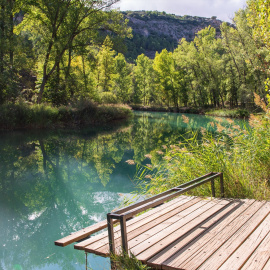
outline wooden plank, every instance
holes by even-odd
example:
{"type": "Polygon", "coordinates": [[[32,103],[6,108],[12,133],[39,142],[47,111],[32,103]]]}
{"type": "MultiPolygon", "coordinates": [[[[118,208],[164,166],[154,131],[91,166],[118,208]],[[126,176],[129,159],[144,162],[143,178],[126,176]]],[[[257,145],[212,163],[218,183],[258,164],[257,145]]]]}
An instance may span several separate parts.
{"type": "Polygon", "coordinates": [[[201,226],[199,227],[204,226],[204,224],[211,216],[216,214],[216,213],[222,209],[226,208],[226,206],[231,202],[226,200],[225,200],[221,200],[219,201],[215,201],[215,204],[211,208],[200,214],[195,218],[188,223],[174,231],[173,231],[164,237],[164,235],[162,235],[164,238],[156,242],[148,249],[144,251],[139,254],[137,254],[137,258],[143,262],[146,263],[148,259],[150,259],[154,255],[161,251],[173,243],[178,239],[183,236],[184,237],[192,231],[194,227],[201,226]]]}
{"type": "MultiPolygon", "coordinates": [[[[89,236],[94,233],[106,228],[107,228],[107,220],[103,220],[103,221],[82,229],[67,236],[54,242],[56,244],[55,245],[64,247],[72,243],[76,242],[89,236]]],[[[188,198],[190,198],[188,196],[182,196],[180,197],[175,199],[175,201],[173,200],[167,203],[170,204],[168,205],[176,203],[178,201],[185,200],[188,198]]],[[[116,223],[119,221],[115,220],[112,222],[116,223]]],[[[164,205],[163,208],[166,208],[166,205],[164,205]]],[[[190,197],[191,198],[193,198],[194,197],[190,197]]]]}
{"type": "Polygon", "coordinates": [[[151,254],[151,249],[148,250],[140,254],[139,257],[144,255],[147,260],[147,265],[160,269],[162,264],[171,257],[179,250],[191,241],[197,237],[201,235],[214,226],[219,226],[219,223],[223,221],[228,215],[237,210],[240,213],[244,211],[249,205],[244,203],[240,201],[233,201],[225,207],[218,212],[217,215],[208,218],[205,223],[192,229],[189,233],[177,239],[177,241],[173,243],[165,249],[160,252],[153,257],[152,258],[153,254],[151,254]]]}
{"type": "MultiPolygon", "coordinates": [[[[179,212],[187,202],[191,202],[189,203],[194,204],[200,199],[193,197],[185,196],[181,196],[181,198],[177,198],[169,202],[165,206],[165,204],[151,210],[127,222],[127,230],[130,232],[148,223],[154,224],[157,222],[156,219],[165,214],[169,217],[174,214],[179,212]]],[[[90,238],[75,245],[75,249],[84,250],[84,247],[99,242],[98,247],[108,243],[108,233],[107,231],[100,234],[90,238]],[[100,242],[101,239],[104,242],[100,242]]],[[[120,225],[114,228],[115,234],[115,239],[117,239],[121,236],[120,233],[120,225]]],[[[184,207],[188,207],[187,205],[184,207]]]]}
{"type": "MultiPolygon", "coordinates": [[[[231,269],[231,265],[238,269],[242,267],[255,250],[266,236],[269,232],[270,224],[270,215],[268,215],[254,231],[252,227],[248,227],[247,230],[241,232],[237,232],[238,236],[232,237],[229,242],[233,243],[226,243],[225,248],[228,247],[231,254],[228,260],[219,268],[220,270],[231,269]],[[246,236],[245,232],[249,231],[252,232],[249,236],[244,242],[246,236]],[[232,253],[236,246],[240,246],[233,254],[232,253]]],[[[252,269],[260,269],[258,268],[249,268],[252,269]]],[[[267,256],[266,261],[269,260],[267,256]]],[[[270,207],[268,207],[269,212],[270,207]]]]}
{"type": "MultiPolygon", "coordinates": [[[[235,232],[241,228],[247,227],[249,224],[251,227],[253,222],[257,222],[261,217],[261,213],[266,214],[266,211],[260,207],[264,204],[260,202],[255,202],[240,216],[236,217],[236,219],[227,226],[221,230],[219,226],[215,232],[206,234],[204,238],[202,238],[187,249],[193,250],[191,255],[189,250],[187,250],[181,254],[181,262],[179,258],[177,260],[176,266],[185,268],[190,269],[196,269],[208,258],[229,239],[235,232]]],[[[217,260],[221,258],[218,257],[217,260]]]]}
{"type": "Polygon", "coordinates": [[[269,270],[270,268],[270,258],[267,263],[265,265],[262,270],[269,270]]]}
{"type": "Polygon", "coordinates": [[[100,222],[88,227],[82,229],[76,232],[75,232],[70,235],[58,240],[54,242],[55,244],[55,245],[64,247],[70,244],[85,238],[92,234],[101,230],[107,227],[107,220],[104,220],[100,222]]]}
{"type": "Polygon", "coordinates": [[[241,269],[242,270],[255,269],[263,269],[270,257],[270,231],[268,234],[260,244],[253,254],[252,255],[243,266],[241,269]]]}
{"type": "MultiPolygon", "coordinates": [[[[200,202],[201,206],[186,215],[182,217],[178,217],[175,221],[167,223],[167,221],[157,226],[155,231],[150,233],[151,237],[149,237],[149,230],[141,238],[141,234],[138,238],[133,239],[131,242],[134,241],[134,245],[130,244],[131,248],[130,249],[132,253],[136,256],[142,252],[150,248],[154,254],[158,251],[151,248],[157,243],[161,243],[162,239],[166,239],[162,242],[165,248],[173,238],[175,239],[177,233],[172,236],[170,235],[184,226],[184,231],[190,230],[191,225],[191,221],[199,224],[201,222],[214,211],[217,204],[216,199],[203,204],[203,201],[200,202]],[[135,241],[139,238],[139,245],[135,241]],[[169,237],[169,240],[164,238],[169,237]]],[[[160,244],[155,246],[160,249],[160,244]]],[[[218,205],[219,208],[223,207],[223,205],[218,205]]]]}
{"type": "MultiPolygon", "coordinates": [[[[202,204],[199,198],[195,198],[195,199],[187,202],[181,206],[177,209],[177,214],[166,220],[166,222],[174,222],[178,220],[179,219],[179,215],[188,215],[189,212],[196,208],[200,207],[201,203],[202,204]]],[[[103,254],[103,256],[108,256],[109,254],[108,243],[108,237],[106,237],[102,239],[102,240],[92,244],[85,247],[84,250],[88,252],[92,252],[98,255],[103,254]]],[[[145,238],[145,236],[141,233],[143,233],[142,229],[147,229],[147,227],[145,228],[137,227],[136,231],[130,232],[128,230],[128,235],[127,235],[129,243],[128,242],[129,248],[129,249],[133,246],[140,242],[134,241],[134,243],[132,242],[131,235],[132,237],[139,236],[135,239],[137,239],[141,237],[143,242],[145,238]]],[[[150,226],[150,230],[147,231],[147,236],[150,237],[149,233],[151,233],[151,231],[154,235],[160,228],[157,230],[155,229],[161,225],[157,223],[158,225],[154,227],[150,226]]],[[[120,248],[121,244],[120,234],[118,237],[115,237],[115,244],[116,248],[120,248]]],[[[203,204],[207,204],[207,201],[204,201],[203,204]]]]}
{"type": "Polygon", "coordinates": [[[260,213],[261,206],[265,203],[260,202],[256,202],[252,203],[240,216],[237,217],[233,215],[228,217],[230,220],[230,224],[226,221],[222,222],[222,225],[214,228],[213,230],[210,230],[201,237],[199,239],[195,239],[179,251],[167,261],[164,264],[164,269],[172,269],[171,266],[186,269],[195,269],[199,267],[203,262],[225,242],[240,228],[249,220],[253,221],[260,213]],[[255,211],[258,214],[254,216],[255,211]]]}
{"type": "Polygon", "coordinates": [[[261,210],[254,215],[252,219],[248,221],[217,250],[199,269],[209,269],[209,266],[213,267],[213,269],[229,269],[232,264],[235,268],[239,268],[248,258],[253,252],[269,231],[270,221],[270,216],[267,216],[270,210],[270,205],[266,204],[259,210],[261,210]]]}

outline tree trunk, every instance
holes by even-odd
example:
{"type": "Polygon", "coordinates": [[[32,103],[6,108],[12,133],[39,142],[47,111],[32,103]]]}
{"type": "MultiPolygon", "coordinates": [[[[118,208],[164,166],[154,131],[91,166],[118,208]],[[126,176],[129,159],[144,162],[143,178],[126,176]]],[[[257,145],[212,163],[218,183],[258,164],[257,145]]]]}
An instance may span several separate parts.
{"type": "Polygon", "coordinates": [[[45,75],[42,80],[42,83],[40,87],[39,94],[38,92],[37,104],[40,104],[42,100],[43,94],[47,80],[47,76],[45,75]]]}
{"type": "Polygon", "coordinates": [[[88,82],[85,70],[85,62],[84,55],[82,55],[82,64],[83,70],[84,84],[85,92],[87,92],[88,88],[88,82]]]}
{"type": "Polygon", "coordinates": [[[10,0],[8,1],[9,3],[9,54],[10,66],[13,71],[14,53],[14,27],[13,14],[13,10],[14,0],[10,0]]]}
{"type": "Polygon", "coordinates": [[[0,21],[0,70],[1,74],[3,73],[4,69],[4,59],[5,37],[5,6],[3,3],[0,7],[1,8],[0,21]]]}

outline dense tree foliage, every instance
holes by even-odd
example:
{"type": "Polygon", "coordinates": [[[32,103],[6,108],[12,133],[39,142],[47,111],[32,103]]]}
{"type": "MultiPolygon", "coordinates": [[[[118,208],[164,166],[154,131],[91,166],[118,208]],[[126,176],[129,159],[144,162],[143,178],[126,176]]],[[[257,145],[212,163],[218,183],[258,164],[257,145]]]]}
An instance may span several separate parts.
{"type": "MultiPolygon", "coordinates": [[[[0,102],[13,101],[23,98],[28,101],[39,103],[43,101],[57,105],[67,104],[82,99],[88,99],[101,103],[124,103],[150,105],[162,105],[178,108],[182,106],[204,106],[225,107],[248,106],[254,103],[254,92],[258,94],[262,99],[266,98],[265,84],[269,84],[269,21],[269,8],[265,1],[255,0],[249,1],[247,9],[238,11],[234,18],[234,26],[225,23],[221,24],[221,31],[217,37],[216,29],[210,26],[200,30],[192,41],[182,39],[174,51],[166,50],[167,45],[161,43],[155,48],[157,40],[148,45],[158,51],[153,60],[141,53],[133,63],[129,63],[120,52],[123,48],[119,38],[130,38],[132,32],[122,14],[109,9],[117,0],[103,1],[56,0],[48,2],[44,0],[32,1],[23,1],[15,0],[1,0],[0,51],[0,102]]],[[[146,15],[145,20],[163,14],[153,12],[146,15]]],[[[137,39],[138,44],[142,44],[146,41],[137,39]]],[[[171,19],[176,20],[173,14],[171,19]]]]}
{"type": "MultiPolygon", "coordinates": [[[[261,54],[269,54],[270,44],[270,38],[269,34],[270,28],[270,4],[268,1],[258,0],[250,0],[248,3],[249,7],[248,14],[247,13],[249,25],[251,26],[253,31],[252,34],[258,45],[257,48],[259,48],[261,54]]],[[[270,72],[269,65],[269,58],[264,57],[261,68],[268,76],[265,82],[266,87],[266,91],[270,92],[270,83],[269,76],[270,72]]],[[[267,95],[269,101],[270,103],[270,94],[267,95]]]]}
{"type": "Polygon", "coordinates": [[[134,67],[135,83],[135,87],[134,85],[135,91],[134,100],[136,104],[136,101],[140,103],[141,99],[144,105],[146,105],[149,101],[153,97],[154,87],[153,82],[154,84],[154,72],[151,61],[148,57],[143,54],[142,54],[140,55],[139,55],[136,61],[136,66],[134,67]]]}

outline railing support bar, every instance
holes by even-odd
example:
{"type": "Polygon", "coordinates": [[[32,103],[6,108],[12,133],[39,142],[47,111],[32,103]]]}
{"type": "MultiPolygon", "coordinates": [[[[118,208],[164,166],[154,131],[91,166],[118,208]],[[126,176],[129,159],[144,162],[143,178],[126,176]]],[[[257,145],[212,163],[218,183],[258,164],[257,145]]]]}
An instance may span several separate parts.
{"type": "Polygon", "coordinates": [[[220,195],[223,199],[225,195],[224,192],[224,184],[223,177],[223,173],[220,173],[220,195]]]}
{"type": "Polygon", "coordinates": [[[124,215],[120,217],[121,234],[122,242],[122,246],[123,250],[127,255],[128,253],[128,246],[127,235],[126,222],[126,218],[124,215]]]}
{"type": "Polygon", "coordinates": [[[110,252],[111,254],[115,254],[115,249],[114,236],[114,232],[112,219],[110,215],[110,213],[108,213],[107,216],[108,233],[109,241],[110,252]]]}
{"type": "Polygon", "coordinates": [[[215,185],[214,180],[215,179],[211,180],[211,187],[212,193],[212,197],[215,197],[215,185]]]}

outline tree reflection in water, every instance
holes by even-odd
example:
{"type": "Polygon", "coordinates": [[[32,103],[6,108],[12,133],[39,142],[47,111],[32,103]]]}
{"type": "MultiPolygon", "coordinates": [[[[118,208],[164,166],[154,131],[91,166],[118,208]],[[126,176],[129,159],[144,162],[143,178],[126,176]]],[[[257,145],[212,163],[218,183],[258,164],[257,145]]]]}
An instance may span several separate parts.
{"type": "MultiPolygon", "coordinates": [[[[133,160],[137,163],[149,163],[145,155],[160,149],[164,145],[179,142],[182,136],[193,136],[187,134],[187,125],[180,114],[166,113],[143,113],[137,112],[132,122],[118,128],[106,127],[106,130],[88,129],[80,131],[59,131],[51,132],[37,131],[25,132],[21,131],[2,133],[0,139],[0,268],[7,269],[83,269],[85,258],[83,252],[74,250],[72,246],[64,248],[55,247],[53,242],[65,235],[106,218],[106,213],[119,206],[124,197],[120,194],[127,194],[135,190],[136,183],[132,181],[137,167],[126,164],[125,160],[133,160]]],[[[212,118],[195,115],[188,116],[190,129],[197,130],[202,126],[209,129],[212,118]]],[[[92,256],[88,258],[93,269],[109,269],[108,260],[92,256]]]]}

